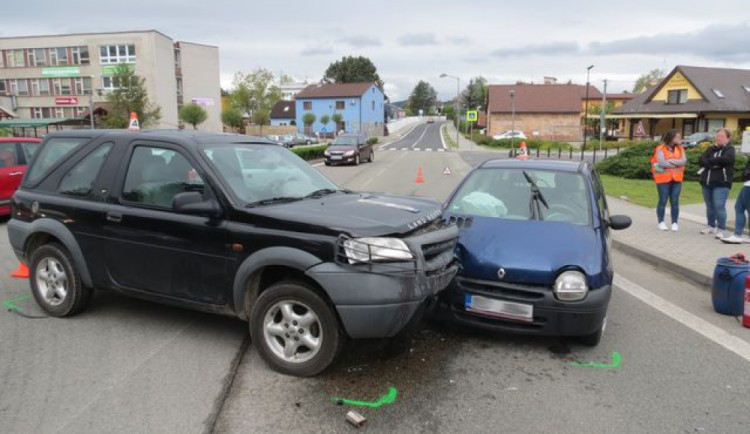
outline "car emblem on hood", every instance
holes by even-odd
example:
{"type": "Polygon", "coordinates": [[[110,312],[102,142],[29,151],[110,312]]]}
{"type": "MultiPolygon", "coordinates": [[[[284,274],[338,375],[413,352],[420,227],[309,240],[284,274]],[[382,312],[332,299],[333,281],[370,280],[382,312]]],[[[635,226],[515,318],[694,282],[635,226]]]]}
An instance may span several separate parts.
{"type": "Polygon", "coordinates": [[[497,275],[500,280],[501,280],[505,277],[506,273],[506,270],[503,268],[499,268],[497,272],[497,275]]]}

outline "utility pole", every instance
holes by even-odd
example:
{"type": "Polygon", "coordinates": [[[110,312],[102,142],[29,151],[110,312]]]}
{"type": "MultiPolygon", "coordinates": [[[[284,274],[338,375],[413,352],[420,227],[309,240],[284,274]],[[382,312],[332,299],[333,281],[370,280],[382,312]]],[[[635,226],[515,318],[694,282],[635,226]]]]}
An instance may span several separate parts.
{"type": "Polygon", "coordinates": [[[608,80],[604,79],[603,90],[602,104],[601,108],[600,123],[600,138],[599,142],[600,146],[600,152],[602,149],[604,140],[607,128],[606,123],[606,106],[607,102],[606,99],[607,85],[607,81],[608,80]]]}
{"type": "Polygon", "coordinates": [[[587,69],[587,75],[585,95],[584,123],[583,142],[582,150],[585,150],[587,141],[587,133],[588,111],[589,88],[590,84],[590,71],[595,65],[590,65],[587,69]]]}

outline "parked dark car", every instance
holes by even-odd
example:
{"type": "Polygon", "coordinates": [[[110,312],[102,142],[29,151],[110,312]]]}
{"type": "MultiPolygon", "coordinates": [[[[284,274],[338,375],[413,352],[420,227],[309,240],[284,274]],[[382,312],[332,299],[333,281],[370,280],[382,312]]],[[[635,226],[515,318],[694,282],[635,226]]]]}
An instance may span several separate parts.
{"type": "Polygon", "coordinates": [[[443,221],[439,204],[427,199],[340,190],[322,174],[287,149],[247,136],[183,131],[148,131],[142,132],[79,130],[52,133],[46,137],[12,202],[12,218],[8,224],[8,238],[18,258],[29,265],[31,292],[41,308],[52,316],[65,317],[85,309],[94,288],[112,290],[140,298],[248,320],[253,343],[269,365],[280,372],[302,376],[316,375],[332,363],[346,338],[381,338],[394,336],[416,320],[439,291],[446,287],[457,271],[453,253],[459,230],[443,221]]]}
{"type": "Polygon", "coordinates": [[[445,206],[445,219],[459,225],[460,239],[455,253],[461,264],[460,272],[448,289],[441,294],[439,316],[468,325],[491,330],[526,334],[574,336],[586,345],[598,345],[605,327],[607,311],[612,289],[613,271],[610,255],[610,230],[626,229],[632,221],[626,216],[610,216],[604,190],[598,175],[589,163],[546,161],[490,160],[471,172],[450,197],[445,206]]]}
{"type": "Polygon", "coordinates": [[[715,133],[707,132],[701,132],[697,133],[694,133],[690,135],[683,138],[681,143],[683,147],[688,148],[692,148],[697,146],[702,143],[713,143],[715,135],[715,133]]]}
{"type": "Polygon", "coordinates": [[[325,157],[325,165],[344,164],[350,164],[359,165],[361,161],[373,162],[375,157],[374,154],[374,148],[372,144],[368,143],[368,136],[360,134],[343,134],[334,139],[324,153],[325,157]]]}
{"type": "Polygon", "coordinates": [[[19,186],[28,164],[31,160],[40,145],[41,139],[36,138],[16,137],[0,137],[0,215],[9,215],[11,211],[10,202],[11,197],[19,186]]]}

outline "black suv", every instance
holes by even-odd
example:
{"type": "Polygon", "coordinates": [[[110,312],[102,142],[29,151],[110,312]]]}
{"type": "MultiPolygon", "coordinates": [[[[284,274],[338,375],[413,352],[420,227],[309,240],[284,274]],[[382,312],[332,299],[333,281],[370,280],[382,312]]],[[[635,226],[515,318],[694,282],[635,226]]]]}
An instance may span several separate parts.
{"type": "Polygon", "coordinates": [[[308,377],[322,371],[333,362],[345,338],[377,338],[394,336],[417,318],[438,292],[446,287],[457,271],[453,251],[458,234],[456,227],[442,223],[440,205],[427,199],[343,191],[290,151],[266,141],[246,136],[179,131],[150,131],[142,132],[81,130],[51,133],[45,139],[12,202],[12,218],[8,225],[9,240],[17,256],[29,265],[31,290],[40,307],[53,316],[63,317],[81,311],[91,299],[93,288],[113,290],[149,300],[248,319],[250,334],[261,356],[277,371],[308,377]]]}

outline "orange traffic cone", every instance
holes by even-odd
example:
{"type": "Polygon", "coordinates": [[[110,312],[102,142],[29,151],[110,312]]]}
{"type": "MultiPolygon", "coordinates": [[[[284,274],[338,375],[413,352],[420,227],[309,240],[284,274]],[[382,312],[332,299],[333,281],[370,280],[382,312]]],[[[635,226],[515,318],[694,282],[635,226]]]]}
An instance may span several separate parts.
{"type": "Polygon", "coordinates": [[[419,166],[417,170],[417,174],[415,182],[417,184],[423,184],[424,182],[423,174],[421,166],[419,166]]]}
{"type": "Polygon", "coordinates": [[[29,270],[27,266],[23,262],[19,262],[19,265],[16,271],[15,271],[9,275],[13,278],[15,278],[22,279],[29,278],[29,270]]]}
{"type": "Polygon", "coordinates": [[[516,158],[519,159],[524,160],[528,159],[528,157],[527,146],[524,140],[520,144],[520,148],[517,154],[516,158]]]}

